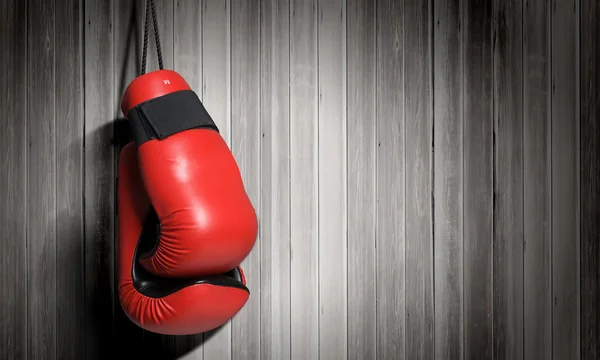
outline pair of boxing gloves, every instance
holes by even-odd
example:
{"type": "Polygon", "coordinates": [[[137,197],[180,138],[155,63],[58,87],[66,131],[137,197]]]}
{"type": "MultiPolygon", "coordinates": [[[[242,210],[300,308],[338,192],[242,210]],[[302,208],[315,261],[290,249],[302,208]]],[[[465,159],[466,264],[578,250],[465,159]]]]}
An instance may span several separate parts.
{"type": "Polygon", "coordinates": [[[119,158],[117,186],[118,236],[118,290],[121,306],[130,320],[142,328],[157,333],[173,335],[198,334],[221,326],[234,316],[248,301],[249,292],[240,264],[253,248],[258,232],[258,222],[255,210],[247,194],[237,163],[215,124],[196,94],[179,74],[170,70],[159,70],[139,76],[127,87],[120,106],[131,127],[134,140],[122,148],[119,158]]]}

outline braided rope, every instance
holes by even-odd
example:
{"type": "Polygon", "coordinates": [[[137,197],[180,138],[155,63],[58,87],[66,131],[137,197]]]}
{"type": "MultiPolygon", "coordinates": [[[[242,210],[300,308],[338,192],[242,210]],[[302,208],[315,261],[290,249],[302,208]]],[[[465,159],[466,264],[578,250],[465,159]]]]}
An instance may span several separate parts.
{"type": "Polygon", "coordinates": [[[144,75],[146,72],[147,56],[148,45],[149,27],[149,23],[150,11],[151,11],[153,26],[154,30],[158,61],[160,70],[164,70],[163,64],[162,53],[160,43],[158,24],[157,19],[154,0],[146,0],[145,18],[144,27],[144,36],[143,45],[142,64],[141,75],[144,75]]]}

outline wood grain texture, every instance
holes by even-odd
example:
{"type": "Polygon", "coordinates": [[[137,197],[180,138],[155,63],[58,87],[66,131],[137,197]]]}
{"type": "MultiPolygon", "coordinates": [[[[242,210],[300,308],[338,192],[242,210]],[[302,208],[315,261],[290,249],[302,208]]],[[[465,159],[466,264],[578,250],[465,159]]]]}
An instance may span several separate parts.
{"type": "Polygon", "coordinates": [[[85,359],[85,353],[85,311],[85,304],[83,249],[83,174],[83,123],[82,43],[81,38],[83,1],[57,1],[55,5],[55,47],[57,55],[55,62],[56,79],[54,90],[56,97],[55,103],[56,157],[56,272],[57,320],[55,328],[57,345],[56,359],[85,359]]]}
{"type": "MultiPolygon", "coordinates": [[[[57,358],[102,359],[115,357],[117,346],[126,356],[172,359],[384,359],[423,358],[594,359],[600,356],[599,278],[600,130],[598,123],[600,92],[598,22],[600,5],[590,0],[479,0],[425,1],[407,0],[261,1],[181,0],[157,2],[164,66],[180,72],[197,92],[234,153],[259,219],[259,241],[244,263],[252,299],[234,319],[215,331],[186,337],[159,336],[136,327],[122,311],[117,295],[115,173],[121,147],[131,134],[118,106],[126,86],[139,74],[145,0],[0,1],[0,38],[5,50],[0,55],[0,200],[0,224],[7,235],[0,242],[0,286],[6,294],[0,302],[0,359],[57,358]]],[[[159,68],[151,37],[148,72],[159,68]]]]}
{"type": "Polygon", "coordinates": [[[173,18],[173,52],[174,58],[173,69],[182,75],[186,80],[192,89],[202,99],[203,57],[202,59],[203,47],[203,11],[202,0],[176,0],[174,3],[173,18]]]}
{"type": "Polygon", "coordinates": [[[552,359],[552,248],[551,225],[551,187],[550,138],[551,134],[550,75],[550,35],[549,30],[550,0],[530,0],[525,3],[523,17],[523,172],[523,187],[524,275],[523,301],[524,323],[524,359],[552,359]]]}
{"type": "Polygon", "coordinates": [[[600,357],[600,281],[600,240],[600,107],[600,73],[598,66],[600,59],[600,25],[597,20],[600,16],[600,5],[597,1],[581,0],[580,41],[581,98],[580,139],[581,173],[580,183],[581,195],[581,334],[581,359],[594,359],[600,357]]]}
{"type": "Polygon", "coordinates": [[[262,359],[279,360],[291,359],[291,338],[290,287],[290,107],[289,73],[290,67],[289,1],[273,0],[262,0],[261,5],[261,95],[260,99],[261,119],[261,148],[260,181],[261,191],[259,220],[261,243],[261,279],[260,283],[261,319],[260,353],[262,359]]]}
{"type": "Polygon", "coordinates": [[[376,144],[377,128],[376,105],[376,4],[373,0],[347,0],[347,170],[347,212],[348,254],[347,267],[348,359],[377,359],[377,324],[376,231],[376,144]]]}
{"type": "Polygon", "coordinates": [[[407,170],[405,190],[406,194],[405,222],[406,226],[406,314],[406,357],[410,359],[432,359],[434,351],[433,328],[434,323],[433,282],[433,253],[432,144],[433,140],[432,113],[432,94],[430,40],[430,1],[407,0],[403,2],[405,7],[404,40],[405,53],[411,55],[405,57],[405,74],[404,85],[405,107],[405,165],[407,170]]]}
{"type": "MultiPolygon", "coordinates": [[[[231,9],[229,0],[203,0],[202,17],[202,62],[203,66],[202,77],[202,98],[204,106],[214,120],[227,144],[231,147],[231,48],[230,34],[231,22],[231,9]]],[[[203,353],[204,359],[222,359],[227,360],[231,358],[231,322],[229,321],[217,329],[204,334],[203,353]]]]}
{"type": "Polygon", "coordinates": [[[203,0],[202,19],[202,50],[201,54],[203,67],[202,76],[202,97],[204,105],[219,128],[220,132],[228,144],[231,145],[231,100],[230,96],[231,90],[231,82],[230,78],[231,64],[231,11],[230,0],[203,0]]]}
{"type": "MultiPolygon", "coordinates": [[[[232,2],[231,17],[231,83],[232,124],[231,133],[231,148],[239,168],[245,188],[257,214],[260,214],[260,174],[261,156],[260,152],[261,130],[260,87],[260,4],[259,0],[232,2]]],[[[232,318],[232,359],[261,359],[260,349],[261,319],[260,296],[261,282],[260,269],[261,241],[259,232],[253,249],[241,263],[250,293],[250,298],[243,308],[232,318]]]]}
{"type": "Polygon", "coordinates": [[[463,164],[463,74],[461,0],[446,1],[438,0],[433,3],[433,60],[434,97],[433,145],[434,149],[433,164],[434,192],[434,261],[435,349],[435,359],[463,359],[463,345],[463,164]]]}
{"type": "Polygon", "coordinates": [[[346,113],[346,0],[318,1],[318,83],[319,89],[318,118],[318,229],[319,247],[318,251],[319,281],[319,359],[347,358],[347,209],[347,195],[346,113]]]}
{"type": "Polygon", "coordinates": [[[26,359],[28,352],[27,295],[27,253],[27,189],[28,115],[28,86],[27,82],[28,66],[28,45],[27,2],[20,0],[1,0],[0,5],[0,39],[6,50],[0,52],[0,88],[0,107],[3,115],[0,119],[0,195],[3,205],[0,209],[0,226],[9,236],[3,236],[0,242],[0,286],[4,293],[0,308],[0,358],[9,359],[26,359]]]}
{"type": "MultiPolygon", "coordinates": [[[[582,335],[581,323],[583,316],[581,309],[584,300],[580,297],[580,290],[584,283],[580,281],[580,268],[584,265],[580,260],[579,174],[580,170],[579,145],[579,64],[578,57],[579,49],[578,42],[579,12],[578,1],[552,1],[551,8],[551,87],[551,152],[552,200],[551,230],[552,242],[552,302],[553,306],[552,337],[554,359],[581,359],[582,335]]],[[[581,169],[587,167],[582,162],[581,169]]]]}
{"type": "Polygon", "coordinates": [[[113,74],[115,65],[113,58],[113,15],[112,0],[86,0],[85,7],[84,48],[85,90],[85,168],[84,194],[85,234],[85,263],[86,325],[86,359],[103,359],[111,356],[111,342],[113,330],[114,289],[114,233],[115,229],[114,218],[115,210],[114,201],[115,193],[114,150],[111,144],[116,109],[113,74]]]}
{"type": "MultiPolygon", "coordinates": [[[[121,112],[120,106],[124,93],[127,87],[137,76],[141,75],[141,70],[143,39],[145,8],[146,0],[135,0],[124,2],[116,2],[112,15],[115,31],[120,36],[114,36],[112,40],[114,51],[114,99],[116,106],[112,109],[114,113],[115,118],[124,118],[125,115],[121,112]]],[[[149,42],[148,47],[153,49],[155,46],[154,42],[149,42]]],[[[149,25],[149,31],[153,34],[153,28],[149,25]]],[[[146,71],[155,70],[147,66],[146,71]]],[[[155,57],[155,54],[148,54],[148,57],[155,57]]]]}
{"type": "MultiPolygon", "coordinates": [[[[173,69],[181,75],[195,92],[202,101],[202,87],[203,71],[202,52],[203,48],[202,25],[203,13],[202,0],[177,0],[174,2],[173,25],[173,45],[174,49],[173,54],[174,58],[173,69]]],[[[182,360],[199,360],[203,359],[203,334],[194,334],[196,335],[181,336],[175,337],[175,355],[182,360]]]]}
{"type": "Polygon", "coordinates": [[[522,359],[524,354],[523,331],[523,189],[523,130],[522,49],[522,2],[515,0],[495,2],[494,11],[494,134],[495,141],[494,158],[494,236],[493,250],[494,264],[493,272],[494,303],[494,358],[515,360],[522,359]]]}
{"type": "Polygon", "coordinates": [[[405,223],[406,206],[405,201],[406,172],[405,155],[405,97],[404,88],[405,76],[404,27],[405,23],[404,10],[400,2],[391,0],[383,0],[377,3],[377,108],[377,163],[376,167],[377,187],[377,221],[376,225],[377,247],[377,357],[384,359],[405,359],[406,311],[406,296],[411,296],[405,293],[406,271],[405,248],[406,244],[405,223]]]}
{"type": "Polygon", "coordinates": [[[27,137],[28,141],[27,192],[28,199],[27,214],[27,247],[28,251],[27,286],[28,357],[35,359],[55,355],[57,338],[55,328],[57,322],[56,311],[57,306],[56,295],[56,256],[57,252],[56,243],[56,142],[55,113],[56,109],[55,76],[55,57],[56,51],[54,18],[55,14],[55,1],[29,0],[28,5],[28,82],[28,102],[27,110],[28,120],[27,137]]]}
{"type": "MultiPolygon", "coordinates": [[[[174,70],[174,14],[175,0],[168,1],[155,1],[155,8],[164,69],[174,70]]],[[[161,335],[147,331],[143,331],[143,343],[146,345],[149,356],[168,359],[176,357],[175,341],[176,337],[168,335],[161,335]]],[[[149,73],[153,71],[159,70],[159,66],[157,52],[157,48],[155,44],[155,32],[151,22],[149,26],[149,37],[146,72],[149,73]]],[[[138,4],[141,9],[145,10],[145,1],[138,4]]],[[[138,13],[139,19],[143,19],[143,13],[138,13]]],[[[119,94],[119,104],[123,93],[119,94]]],[[[123,5],[118,0],[115,4],[123,5]]],[[[117,34],[114,39],[118,39],[117,34]]],[[[143,27],[141,32],[143,36],[143,27]]]]}
{"type": "MultiPolygon", "coordinates": [[[[113,104],[111,109],[114,119],[110,146],[115,157],[113,173],[116,178],[121,148],[128,142],[132,140],[129,126],[120,108],[121,100],[127,87],[135,78],[141,74],[141,61],[145,7],[145,0],[113,2],[114,7],[112,18],[115,35],[112,39],[112,46],[114,50],[113,81],[113,104]]],[[[144,331],[131,322],[121,307],[119,296],[116,288],[114,288],[114,300],[113,324],[115,330],[112,335],[115,347],[119,347],[120,351],[130,356],[147,356],[151,354],[163,354],[162,350],[156,346],[161,344],[156,341],[144,341],[144,331]]],[[[114,258],[112,260],[116,265],[118,248],[118,214],[115,200],[113,219],[114,258]]],[[[113,271],[113,284],[118,284],[118,270],[116,267],[113,271]]],[[[113,180],[112,187],[116,193],[116,180],[113,180]]],[[[155,43],[149,43],[150,48],[155,43]]]]}
{"type": "Polygon", "coordinates": [[[464,40],[464,92],[463,159],[464,168],[463,193],[464,208],[463,212],[464,250],[464,334],[465,358],[470,359],[492,359],[493,342],[492,313],[492,253],[493,221],[492,217],[493,201],[493,116],[492,21],[492,0],[465,0],[463,19],[465,25],[464,40]]]}
{"type": "Polygon", "coordinates": [[[290,4],[290,114],[290,132],[292,136],[290,142],[291,163],[290,168],[291,214],[291,337],[294,342],[291,348],[291,358],[295,360],[319,358],[319,288],[318,231],[319,227],[318,208],[318,90],[317,53],[317,0],[307,1],[292,0],[290,4]]]}

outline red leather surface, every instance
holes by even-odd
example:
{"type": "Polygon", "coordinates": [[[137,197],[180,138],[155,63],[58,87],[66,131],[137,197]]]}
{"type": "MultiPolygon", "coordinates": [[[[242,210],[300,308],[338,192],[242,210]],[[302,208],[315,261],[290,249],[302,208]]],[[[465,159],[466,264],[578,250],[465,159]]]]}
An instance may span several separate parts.
{"type": "Polygon", "coordinates": [[[161,141],[151,140],[138,147],[138,157],[143,180],[153,205],[161,222],[161,232],[160,243],[153,256],[139,262],[149,271],[162,276],[172,277],[192,276],[199,273],[223,273],[240,264],[254,246],[258,228],[257,216],[245,190],[237,165],[227,145],[217,131],[198,129],[175,134],[161,141]]]}
{"type": "MultiPolygon", "coordinates": [[[[258,222],[255,210],[245,190],[237,163],[225,141],[219,133],[210,129],[193,129],[177,133],[161,140],[155,138],[138,146],[138,157],[142,181],[161,222],[161,236],[159,245],[154,254],[140,262],[149,272],[165,277],[181,277],[199,274],[216,274],[228,271],[240,264],[254,246],[258,232],[258,222]]],[[[123,98],[122,109],[125,115],[130,108],[145,100],[174,91],[190,88],[181,76],[170,70],[160,70],[139,77],[130,84],[123,98]]]]}
{"type": "Polygon", "coordinates": [[[130,109],[145,101],[177,91],[182,90],[190,90],[189,84],[177,72],[170,70],[158,70],[147,73],[136,78],[130,83],[126,89],[122,98],[121,105],[122,113],[126,116],[130,109]]]}
{"type": "MultiPolygon", "coordinates": [[[[192,285],[162,298],[151,298],[143,295],[134,288],[131,272],[134,253],[137,242],[143,227],[143,221],[150,208],[150,201],[143,187],[138,168],[135,145],[131,142],[121,151],[118,174],[118,289],[121,305],[130,320],[142,328],[158,333],[176,335],[195,334],[213,329],[225,323],[239,311],[247,302],[249,294],[241,289],[203,284],[192,285]]],[[[242,283],[247,283],[242,272],[242,283]]]]}

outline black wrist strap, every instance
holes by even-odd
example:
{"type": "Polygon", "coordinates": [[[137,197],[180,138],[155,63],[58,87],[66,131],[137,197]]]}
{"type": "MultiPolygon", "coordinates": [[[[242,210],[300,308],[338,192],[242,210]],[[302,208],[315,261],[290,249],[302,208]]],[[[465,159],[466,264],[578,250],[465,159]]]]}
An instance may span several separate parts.
{"type": "Polygon", "coordinates": [[[135,142],[137,146],[153,139],[163,139],[174,134],[187,130],[202,128],[210,129],[219,132],[218,128],[206,110],[196,93],[192,90],[180,90],[163,96],[152,99],[142,103],[131,109],[128,113],[128,118],[130,122],[135,142]]]}

